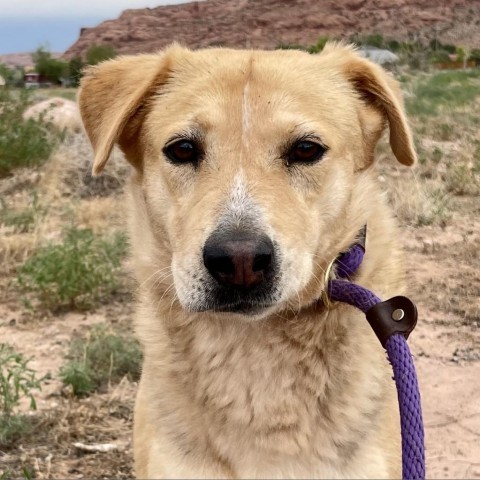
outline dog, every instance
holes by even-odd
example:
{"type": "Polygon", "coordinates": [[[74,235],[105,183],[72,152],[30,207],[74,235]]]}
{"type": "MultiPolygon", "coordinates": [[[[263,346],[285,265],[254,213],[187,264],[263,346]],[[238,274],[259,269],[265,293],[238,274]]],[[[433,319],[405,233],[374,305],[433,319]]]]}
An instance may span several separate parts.
{"type": "Polygon", "coordinates": [[[366,255],[354,281],[386,297],[401,294],[405,284],[399,232],[373,170],[375,146],[387,126],[393,154],[402,165],[414,165],[416,157],[398,83],[382,68],[359,56],[353,46],[330,42],[318,56],[299,51],[259,51],[216,48],[193,51],[175,44],[157,54],[120,57],[90,68],[83,78],[78,100],[82,119],[95,153],[93,174],[101,174],[114,145],[118,144],[133,167],[128,206],[118,205],[128,213],[134,270],[139,285],[135,326],[145,355],[134,413],[134,451],[136,475],[140,478],[399,478],[401,461],[398,404],[390,365],[382,348],[361,312],[341,303],[327,307],[320,298],[325,287],[324,271],[332,260],[351,246],[364,224],[368,226],[366,255]]]}

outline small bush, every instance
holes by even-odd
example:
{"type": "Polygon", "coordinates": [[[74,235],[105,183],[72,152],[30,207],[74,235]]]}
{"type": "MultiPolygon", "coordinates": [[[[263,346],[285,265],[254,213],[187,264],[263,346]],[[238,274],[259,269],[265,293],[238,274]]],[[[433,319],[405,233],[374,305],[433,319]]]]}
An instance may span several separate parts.
{"type": "Polygon", "coordinates": [[[57,142],[57,137],[47,130],[47,126],[41,121],[31,119],[23,120],[22,115],[29,103],[28,91],[12,92],[7,89],[0,89],[0,177],[8,175],[17,167],[31,167],[40,164],[49,157],[57,142]]]}
{"type": "Polygon", "coordinates": [[[421,208],[418,209],[416,219],[416,225],[420,226],[425,225],[433,225],[431,224],[444,225],[451,217],[451,197],[441,189],[437,188],[432,188],[430,189],[426,189],[419,201],[422,203],[421,208]]]}
{"type": "Polygon", "coordinates": [[[34,192],[31,196],[31,206],[23,210],[19,211],[9,208],[4,199],[0,197],[0,223],[8,227],[12,227],[16,233],[25,233],[31,231],[37,221],[45,212],[45,208],[39,204],[37,194],[34,192]]]}
{"type": "Polygon", "coordinates": [[[29,435],[32,431],[32,423],[30,417],[23,415],[0,415],[0,446],[6,447],[14,444],[29,435]]]}
{"type": "Polygon", "coordinates": [[[389,184],[389,196],[395,212],[403,224],[415,226],[432,225],[443,225],[447,223],[451,217],[451,196],[444,191],[443,184],[437,180],[419,181],[415,176],[393,183],[389,184]]]}
{"type": "Polygon", "coordinates": [[[37,250],[18,270],[17,281],[21,289],[30,294],[39,302],[41,306],[53,311],[63,308],[72,308],[82,310],[92,308],[98,301],[114,292],[119,287],[119,276],[122,259],[126,251],[126,240],[124,235],[117,234],[111,241],[96,237],[91,229],[77,229],[73,227],[67,230],[62,243],[43,247],[37,250]]]}
{"type": "Polygon", "coordinates": [[[474,169],[463,163],[450,166],[448,173],[446,176],[446,187],[448,191],[458,195],[476,195],[480,193],[480,176],[475,173],[474,169]]]}
{"type": "Polygon", "coordinates": [[[71,385],[74,396],[82,396],[94,391],[97,387],[93,378],[94,374],[88,364],[86,359],[80,361],[75,360],[67,363],[60,371],[60,377],[65,385],[71,385]]]}
{"type": "Polygon", "coordinates": [[[91,331],[87,338],[78,338],[71,343],[68,357],[69,361],[61,368],[60,375],[63,383],[72,387],[74,395],[80,396],[101,389],[110,384],[118,382],[125,376],[133,380],[139,379],[142,356],[138,342],[130,336],[118,334],[104,325],[97,325],[91,331]]]}
{"type": "Polygon", "coordinates": [[[30,409],[36,409],[36,403],[32,391],[41,389],[41,383],[43,379],[38,379],[35,372],[28,365],[30,359],[25,359],[22,354],[18,353],[9,344],[1,343],[0,346],[0,446],[10,444],[29,432],[31,428],[29,418],[23,415],[15,415],[14,411],[24,397],[30,401],[30,409]]]}

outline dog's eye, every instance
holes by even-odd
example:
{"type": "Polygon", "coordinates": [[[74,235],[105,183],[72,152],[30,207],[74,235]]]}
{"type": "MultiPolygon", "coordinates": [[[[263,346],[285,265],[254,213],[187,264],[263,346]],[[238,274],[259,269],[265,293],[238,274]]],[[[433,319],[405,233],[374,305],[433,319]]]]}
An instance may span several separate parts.
{"type": "Polygon", "coordinates": [[[200,150],[194,142],[189,140],[180,140],[167,146],[164,150],[165,155],[174,163],[182,164],[189,163],[196,165],[198,163],[200,155],[200,150]]]}
{"type": "Polygon", "coordinates": [[[294,163],[303,163],[310,164],[315,162],[321,158],[324,154],[326,152],[327,148],[317,143],[310,141],[306,140],[302,140],[294,144],[290,150],[287,157],[287,165],[290,165],[294,163]]]}

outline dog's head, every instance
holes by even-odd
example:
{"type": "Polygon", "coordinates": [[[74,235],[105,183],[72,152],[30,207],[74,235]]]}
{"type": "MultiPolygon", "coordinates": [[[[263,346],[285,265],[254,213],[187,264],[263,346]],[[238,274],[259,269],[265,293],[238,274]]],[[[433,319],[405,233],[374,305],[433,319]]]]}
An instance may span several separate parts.
{"type": "MultiPolygon", "coordinates": [[[[391,147],[398,161],[408,166],[415,162],[415,154],[397,83],[379,67],[359,57],[352,48],[332,44],[317,56],[291,51],[241,51],[214,49],[193,52],[175,45],[160,54],[122,57],[90,69],[83,80],[79,100],[84,125],[95,150],[94,174],[102,171],[114,144],[118,143],[135,169],[144,207],[138,214],[148,217],[143,224],[149,231],[140,234],[154,240],[135,247],[149,249],[144,255],[157,272],[171,268],[175,292],[183,308],[190,311],[225,311],[260,316],[293,303],[305,304],[317,297],[323,286],[319,278],[327,261],[344,246],[339,239],[344,233],[340,227],[353,201],[352,194],[356,178],[372,164],[375,146],[384,128],[389,125],[391,147]]],[[[365,219],[358,218],[355,228],[361,227],[365,219]]],[[[171,282],[157,282],[163,290],[171,282]]]]}

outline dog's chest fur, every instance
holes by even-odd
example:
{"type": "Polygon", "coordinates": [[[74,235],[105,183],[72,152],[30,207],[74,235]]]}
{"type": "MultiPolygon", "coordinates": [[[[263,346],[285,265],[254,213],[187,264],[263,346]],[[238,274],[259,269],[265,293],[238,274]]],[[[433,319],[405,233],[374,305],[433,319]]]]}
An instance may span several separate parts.
{"type": "Polygon", "coordinates": [[[377,446],[370,440],[377,438],[383,417],[385,404],[391,404],[387,397],[393,398],[391,388],[386,382],[384,355],[360,315],[348,308],[340,307],[327,315],[313,310],[298,317],[256,324],[219,321],[193,322],[182,328],[166,328],[169,348],[164,360],[170,367],[163,372],[165,384],[153,400],[156,416],[162,416],[164,440],[195,464],[199,459],[210,457],[227,476],[246,477],[352,476],[363,472],[367,475],[388,475],[387,464],[378,465],[377,446]],[[357,457],[364,462],[371,453],[372,459],[360,467],[357,457]]]}

